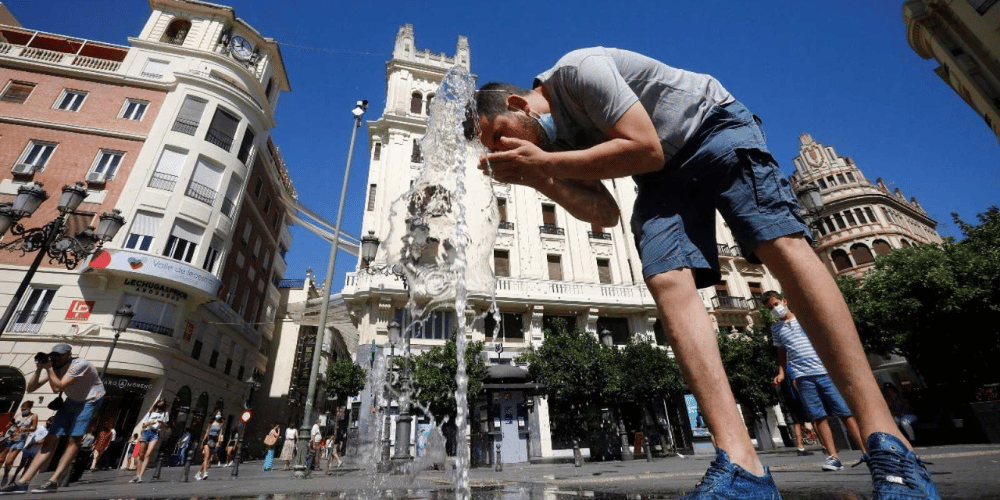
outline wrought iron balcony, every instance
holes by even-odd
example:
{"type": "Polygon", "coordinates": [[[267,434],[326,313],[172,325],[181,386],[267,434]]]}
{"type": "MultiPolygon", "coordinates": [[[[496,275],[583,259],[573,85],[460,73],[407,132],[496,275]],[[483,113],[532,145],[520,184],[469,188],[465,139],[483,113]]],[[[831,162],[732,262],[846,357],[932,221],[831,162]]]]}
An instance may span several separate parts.
{"type": "Polygon", "coordinates": [[[185,195],[212,206],[217,194],[216,190],[212,188],[191,180],[186,190],[185,195]]]}
{"type": "Polygon", "coordinates": [[[129,324],[129,328],[140,330],[163,335],[173,337],[173,328],[167,327],[153,323],[132,320],[129,324]]]}
{"type": "Polygon", "coordinates": [[[600,232],[588,231],[588,236],[592,239],[611,240],[612,238],[610,233],[606,232],[600,232]]]}
{"type": "Polygon", "coordinates": [[[152,188],[161,189],[169,191],[173,191],[177,182],[178,176],[159,172],[154,172],[149,182],[148,186],[152,188]]]}
{"type": "Polygon", "coordinates": [[[540,226],[539,225],[539,229],[542,234],[565,235],[565,229],[551,224],[545,224],[540,226]]]}
{"type": "Polygon", "coordinates": [[[12,322],[7,331],[17,333],[38,333],[48,311],[26,309],[15,312],[12,322]]]}
{"type": "Polygon", "coordinates": [[[720,256],[729,257],[738,257],[742,256],[739,246],[729,246],[725,244],[717,244],[718,252],[720,256]]]}
{"type": "Polygon", "coordinates": [[[752,309],[750,301],[742,297],[718,296],[712,297],[712,305],[714,309],[723,310],[732,310],[747,311],[752,309]]]}
{"type": "Polygon", "coordinates": [[[513,230],[514,228],[514,223],[509,221],[500,221],[498,225],[499,229],[513,230]]]}

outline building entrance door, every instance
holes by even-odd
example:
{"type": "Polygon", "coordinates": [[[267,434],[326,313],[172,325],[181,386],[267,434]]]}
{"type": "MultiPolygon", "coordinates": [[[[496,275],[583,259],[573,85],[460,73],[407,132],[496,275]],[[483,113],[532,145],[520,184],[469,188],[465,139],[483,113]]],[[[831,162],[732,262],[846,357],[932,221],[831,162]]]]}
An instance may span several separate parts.
{"type": "Polygon", "coordinates": [[[519,411],[523,404],[523,391],[505,391],[501,392],[500,411],[502,438],[501,445],[502,463],[522,463],[528,461],[527,450],[527,423],[519,411]]]}

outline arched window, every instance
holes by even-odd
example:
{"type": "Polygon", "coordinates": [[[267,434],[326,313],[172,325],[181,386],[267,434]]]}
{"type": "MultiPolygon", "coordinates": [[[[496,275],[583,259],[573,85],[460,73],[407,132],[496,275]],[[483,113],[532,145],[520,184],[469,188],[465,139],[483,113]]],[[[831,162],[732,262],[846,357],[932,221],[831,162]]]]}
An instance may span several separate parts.
{"type": "Polygon", "coordinates": [[[422,163],[422,155],[419,143],[417,139],[413,139],[413,145],[411,155],[411,163],[422,163]]]}
{"type": "MultiPolygon", "coordinates": [[[[205,421],[208,409],[209,401],[209,397],[207,393],[203,392],[199,397],[192,413],[192,421],[190,427],[193,429],[201,429],[205,421]]],[[[195,434],[193,430],[191,434],[195,434]]]]}
{"type": "Polygon", "coordinates": [[[907,247],[911,246],[910,242],[904,239],[902,239],[900,240],[901,244],[901,247],[907,247]]]}
{"type": "Polygon", "coordinates": [[[422,110],[422,95],[418,92],[414,92],[411,97],[410,112],[416,114],[420,114],[422,110]]]}
{"type": "Polygon", "coordinates": [[[851,247],[851,254],[856,264],[861,265],[870,263],[874,261],[874,257],[868,246],[862,243],[858,243],[851,247]]]}
{"type": "Polygon", "coordinates": [[[171,423],[176,426],[175,428],[183,429],[186,425],[191,411],[191,389],[187,386],[183,386],[177,392],[171,405],[170,418],[171,423]]]}
{"type": "Polygon", "coordinates": [[[886,241],[882,240],[875,240],[873,243],[873,247],[875,254],[880,255],[885,255],[891,253],[891,246],[886,241]]]}
{"type": "Polygon", "coordinates": [[[854,267],[846,251],[840,249],[836,249],[831,254],[831,258],[834,264],[837,271],[842,271],[854,267]]]}
{"type": "Polygon", "coordinates": [[[182,45],[191,26],[191,21],[184,19],[174,19],[168,26],[161,39],[162,42],[178,45],[182,45]]]}
{"type": "Polygon", "coordinates": [[[432,101],[435,97],[434,94],[430,94],[427,96],[426,105],[426,113],[429,117],[431,113],[431,105],[432,101]]]}
{"type": "Polygon", "coordinates": [[[25,378],[19,369],[8,366],[4,366],[0,368],[0,387],[3,389],[0,393],[0,413],[7,414],[11,414],[15,412],[21,403],[25,393],[26,387],[26,382],[25,378]]]}

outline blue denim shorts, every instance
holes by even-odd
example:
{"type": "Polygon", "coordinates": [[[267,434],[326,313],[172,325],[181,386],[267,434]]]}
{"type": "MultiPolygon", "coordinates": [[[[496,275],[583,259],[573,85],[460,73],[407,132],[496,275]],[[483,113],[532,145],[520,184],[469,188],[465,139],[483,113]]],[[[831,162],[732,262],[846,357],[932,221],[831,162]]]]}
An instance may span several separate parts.
{"type": "Polygon", "coordinates": [[[71,437],[78,437],[86,434],[88,426],[103,402],[103,398],[92,401],[78,401],[66,400],[63,406],[56,413],[51,424],[48,428],[48,435],[61,436],[68,435],[71,437]]]}
{"type": "Polygon", "coordinates": [[[9,445],[9,449],[14,450],[22,450],[24,447],[26,443],[26,438],[24,439],[19,439],[10,443],[9,445]]]}
{"type": "Polygon", "coordinates": [[[148,442],[155,441],[159,439],[159,434],[158,430],[152,428],[152,427],[148,427],[142,431],[140,438],[140,442],[148,442]]]}
{"type": "Polygon", "coordinates": [[[852,416],[851,411],[828,375],[818,375],[797,377],[796,382],[804,409],[811,421],[831,416],[840,417],[852,416]]]}
{"type": "Polygon", "coordinates": [[[809,234],[789,182],[768,150],[760,120],[738,101],[712,108],[697,132],[660,171],[634,176],[638,189],[631,224],[642,262],[644,279],[673,269],[690,268],[694,271],[696,284],[700,288],[716,284],[720,279],[716,235],[715,212],[720,212],[749,261],[759,263],[753,251],[759,243],[798,233],[809,234]]]}

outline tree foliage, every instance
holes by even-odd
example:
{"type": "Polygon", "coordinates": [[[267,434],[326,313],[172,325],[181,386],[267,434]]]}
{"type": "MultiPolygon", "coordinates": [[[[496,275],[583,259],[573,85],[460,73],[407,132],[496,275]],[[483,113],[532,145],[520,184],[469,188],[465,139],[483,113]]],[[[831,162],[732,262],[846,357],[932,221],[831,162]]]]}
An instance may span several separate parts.
{"type": "MultiPolygon", "coordinates": [[[[457,371],[457,345],[453,338],[441,346],[435,346],[429,350],[411,357],[409,367],[412,374],[413,401],[427,407],[440,423],[444,416],[450,416],[453,422],[457,409],[455,394],[457,387],[456,377],[457,371]]],[[[483,382],[486,376],[486,366],[480,354],[483,350],[485,343],[478,341],[469,343],[465,354],[466,368],[468,379],[468,402],[473,403],[482,390],[483,382]]],[[[402,370],[405,364],[401,356],[394,360],[397,370],[402,370]]]]}
{"type": "Polygon", "coordinates": [[[328,395],[333,397],[340,401],[357,395],[364,389],[366,378],[366,371],[361,367],[357,365],[349,359],[340,359],[328,365],[326,373],[327,377],[326,391],[328,395]]]}
{"type": "Polygon", "coordinates": [[[923,245],[898,249],[877,258],[873,269],[861,280],[843,276],[837,281],[853,315],[865,347],[875,354],[897,353],[905,356],[930,385],[945,384],[972,389],[1000,379],[994,367],[1000,353],[1000,209],[994,206],[978,216],[979,224],[968,224],[953,213],[953,218],[965,237],[961,242],[948,238],[941,246],[923,245]]]}
{"type": "Polygon", "coordinates": [[[777,372],[777,364],[775,350],[772,346],[771,335],[771,326],[774,321],[769,311],[761,306],[756,312],[754,325],[744,333],[732,334],[720,330],[718,334],[719,349],[732,391],[737,402],[746,410],[755,415],[762,415],[768,407],[777,404],[777,396],[772,384],[773,377],[777,372]]]}

